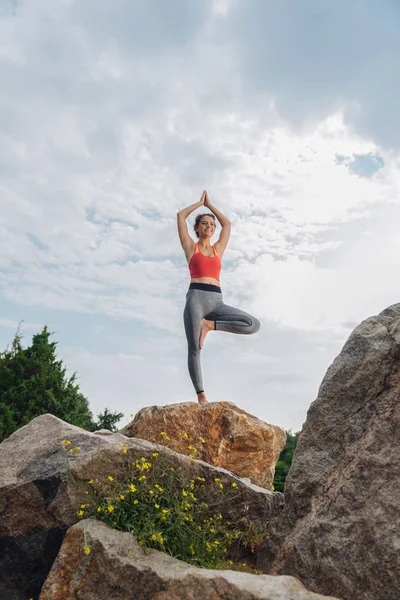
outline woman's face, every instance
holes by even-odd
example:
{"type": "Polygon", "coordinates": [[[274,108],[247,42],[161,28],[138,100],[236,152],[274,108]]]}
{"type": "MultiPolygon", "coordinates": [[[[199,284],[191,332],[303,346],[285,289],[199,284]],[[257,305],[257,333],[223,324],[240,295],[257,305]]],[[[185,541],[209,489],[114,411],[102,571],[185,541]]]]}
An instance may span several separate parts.
{"type": "Polygon", "coordinates": [[[203,216],[205,217],[202,217],[197,228],[197,232],[199,233],[199,237],[207,237],[211,238],[214,234],[215,230],[215,223],[212,217],[207,216],[203,216]]]}

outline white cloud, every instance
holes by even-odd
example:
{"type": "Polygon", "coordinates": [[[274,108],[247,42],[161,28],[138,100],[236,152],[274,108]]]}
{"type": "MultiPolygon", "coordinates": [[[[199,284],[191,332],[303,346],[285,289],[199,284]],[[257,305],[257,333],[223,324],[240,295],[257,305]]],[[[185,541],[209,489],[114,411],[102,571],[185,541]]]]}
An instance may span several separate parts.
{"type": "Polygon", "coordinates": [[[213,0],[213,12],[217,15],[221,15],[225,16],[228,12],[230,4],[230,0],[213,0]]]}

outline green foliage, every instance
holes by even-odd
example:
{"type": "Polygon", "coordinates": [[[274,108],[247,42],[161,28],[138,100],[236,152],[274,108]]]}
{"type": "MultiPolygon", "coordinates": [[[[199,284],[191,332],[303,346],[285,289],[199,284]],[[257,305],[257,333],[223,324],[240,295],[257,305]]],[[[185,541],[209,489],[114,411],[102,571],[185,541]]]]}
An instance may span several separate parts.
{"type": "Polygon", "coordinates": [[[88,400],[80,393],[75,373],[68,378],[62,360],[57,360],[56,349],[57,343],[50,340],[50,333],[45,326],[41,332],[33,336],[32,344],[26,348],[22,348],[22,338],[18,330],[13,340],[11,347],[0,353],[0,442],[16,430],[41,414],[50,413],[70,423],[89,430],[94,429],[93,417],[89,407],[88,400]]]}
{"type": "Polygon", "coordinates": [[[124,415],[121,413],[113,412],[109,412],[108,408],[106,407],[103,413],[99,413],[97,416],[97,420],[94,426],[94,430],[107,429],[114,432],[117,431],[116,425],[124,415]]]}
{"type": "Polygon", "coordinates": [[[292,433],[290,429],[287,433],[287,439],[286,444],[280,455],[279,459],[276,464],[275,476],[273,484],[275,491],[284,492],[284,487],[286,478],[290,468],[300,432],[292,433]]]}
{"type": "MultiPolygon", "coordinates": [[[[205,568],[244,568],[246,563],[232,565],[231,553],[238,544],[247,547],[253,547],[254,539],[259,540],[262,534],[247,522],[240,528],[224,518],[220,511],[227,503],[236,503],[241,493],[236,483],[222,482],[219,477],[208,483],[202,476],[191,478],[182,467],[177,468],[160,461],[158,453],[154,452],[150,457],[143,457],[134,463],[127,459],[124,471],[103,478],[90,480],[85,502],[77,513],[79,518],[97,518],[114,529],[134,533],[141,546],[158,549],[191,564],[205,568]]],[[[121,442],[122,453],[127,454],[127,446],[121,442]]],[[[67,450],[71,442],[64,439],[63,444],[67,450]]],[[[68,450],[72,460],[76,449],[68,450]]],[[[89,546],[84,552],[90,553],[89,546]]]]}

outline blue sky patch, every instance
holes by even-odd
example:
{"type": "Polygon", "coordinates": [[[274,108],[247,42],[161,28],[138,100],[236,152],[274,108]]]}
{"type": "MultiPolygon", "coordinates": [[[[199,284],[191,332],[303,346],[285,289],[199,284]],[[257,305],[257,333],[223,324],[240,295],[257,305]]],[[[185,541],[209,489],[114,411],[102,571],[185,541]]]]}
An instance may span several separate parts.
{"type": "Polygon", "coordinates": [[[343,164],[347,166],[350,172],[361,177],[371,177],[380,169],[384,167],[384,160],[379,154],[367,153],[369,154],[359,155],[356,154],[352,157],[348,157],[341,155],[336,155],[336,160],[337,164],[343,164]]]}

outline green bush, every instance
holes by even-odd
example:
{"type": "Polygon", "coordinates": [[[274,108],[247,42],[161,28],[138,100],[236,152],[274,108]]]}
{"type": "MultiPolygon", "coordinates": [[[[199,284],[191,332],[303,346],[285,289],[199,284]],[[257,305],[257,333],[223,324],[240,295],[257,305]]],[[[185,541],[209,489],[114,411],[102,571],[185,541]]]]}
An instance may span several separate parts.
{"type": "Polygon", "coordinates": [[[284,492],[285,481],[290,468],[300,432],[292,433],[290,429],[287,433],[287,438],[285,446],[280,455],[279,459],[276,464],[273,486],[275,491],[284,492]]]}
{"type": "MultiPolygon", "coordinates": [[[[199,476],[191,478],[182,467],[178,468],[159,461],[158,453],[154,452],[150,457],[143,457],[132,464],[128,461],[122,474],[109,475],[102,480],[92,479],[88,481],[87,500],[81,506],[77,514],[79,518],[95,518],[115,529],[134,534],[142,546],[161,550],[188,563],[205,568],[245,568],[247,564],[232,561],[238,545],[252,548],[255,540],[261,539],[261,532],[255,531],[255,526],[247,521],[239,527],[225,518],[222,513],[226,503],[236,503],[241,493],[236,482],[224,483],[217,476],[211,484],[199,476]]],[[[73,448],[67,451],[72,458],[76,453],[73,448]]],[[[125,445],[121,443],[123,453],[128,453],[125,445]]],[[[69,440],[64,440],[64,446],[69,447],[69,440]]]]}

